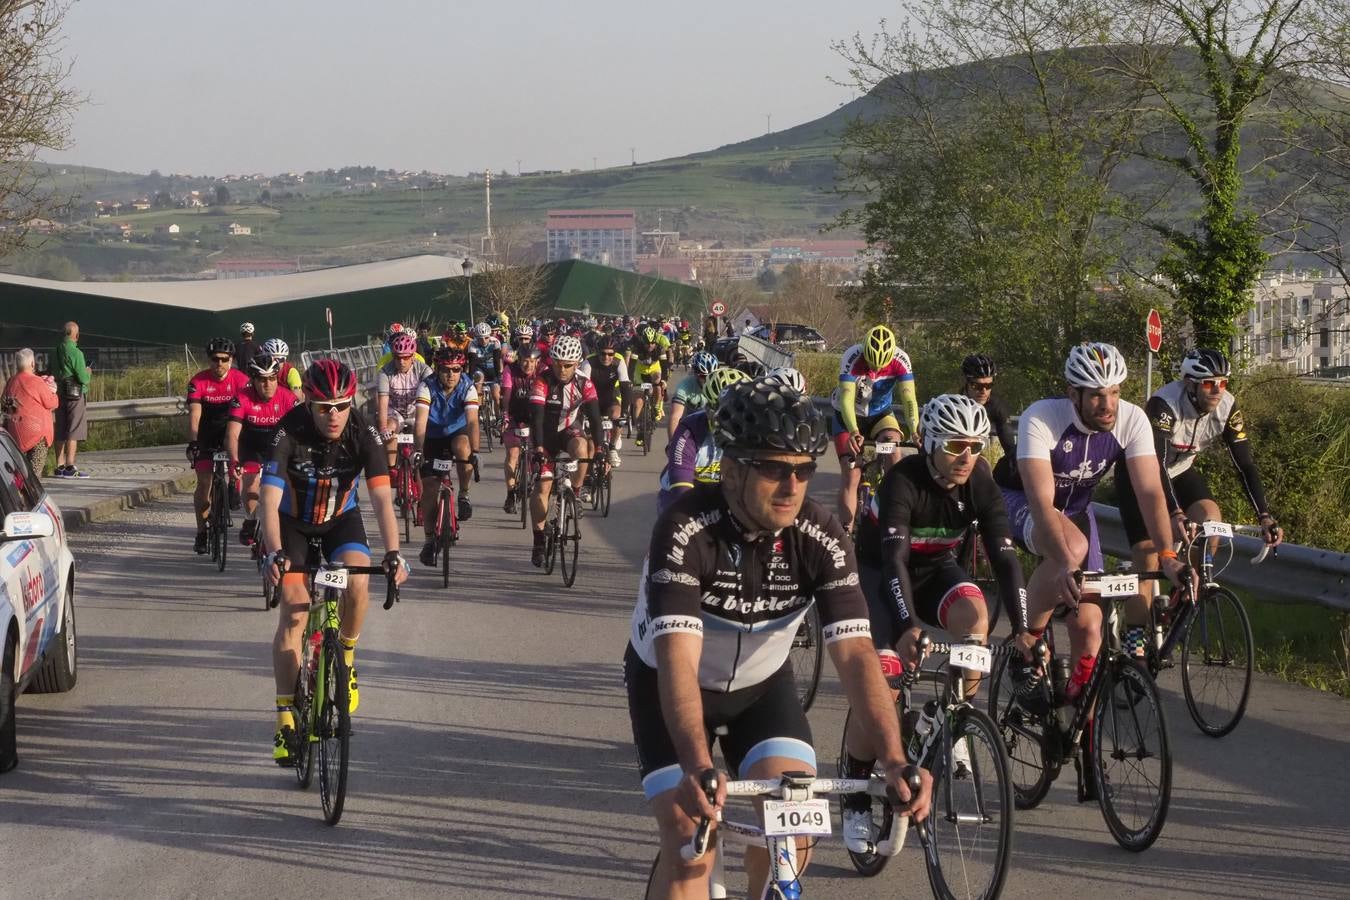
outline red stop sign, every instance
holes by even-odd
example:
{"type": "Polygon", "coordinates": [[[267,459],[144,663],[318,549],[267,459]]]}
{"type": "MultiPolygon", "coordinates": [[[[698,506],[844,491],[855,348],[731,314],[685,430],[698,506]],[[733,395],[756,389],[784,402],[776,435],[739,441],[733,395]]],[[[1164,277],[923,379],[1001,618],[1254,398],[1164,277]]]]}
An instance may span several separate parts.
{"type": "Polygon", "coordinates": [[[1159,352],[1162,342],[1162,321],[1159,312],[1155,309],[1150,309],[1146,321],[1146,337],[1149,350],[1155,353],[1159,352]]]}

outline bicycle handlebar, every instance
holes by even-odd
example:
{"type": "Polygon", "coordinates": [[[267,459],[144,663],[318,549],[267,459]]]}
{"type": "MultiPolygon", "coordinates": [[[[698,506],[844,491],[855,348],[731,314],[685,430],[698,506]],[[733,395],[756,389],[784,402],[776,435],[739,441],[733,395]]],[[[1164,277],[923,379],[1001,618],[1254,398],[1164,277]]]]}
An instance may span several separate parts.
{"type": "Polygon", "coordinates": [[[365,575],[384,575],[387,581],[386,598],[383,605],[384,609],[389,610],[396,602],[400,602],[400,593],[395,580],[395,569],[386,571],[383,566],[306,566],[303,571],[312,578],[320,569],[344,569],[348,574],[365,575]]]}

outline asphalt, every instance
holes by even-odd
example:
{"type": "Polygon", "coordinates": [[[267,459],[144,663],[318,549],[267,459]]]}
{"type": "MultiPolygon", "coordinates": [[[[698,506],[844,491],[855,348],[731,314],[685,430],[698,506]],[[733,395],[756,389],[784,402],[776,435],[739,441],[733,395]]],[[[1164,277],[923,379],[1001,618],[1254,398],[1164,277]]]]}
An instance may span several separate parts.
{"type": "MultiPolygon", "coordinates": [[[[442,590],[438,573],[415,572],[400,604],[388,613],[373,607],[357,655],[363,702],[356,716],[348,809],[336,829],[322,824],[317,790],[302,791],[270,762],[272,686],[268,651],[275,615],[263,610],[255,570],[238,552],[223,575],[191,551],[190,502],[181,494],[90,522],[70,537],[78,568],[80,684],[65,695],[26,695],[18,702],[21,767],[0,780],[0,898],[267,898],[328,891],[362,898],[640,898],[654,850],[654,829],[639,790],[620,668],[637,577],[654,513],[657,457],[634,457],[630,449],[618,474],[612,516],[583,520],[582,571],[573,589],[529,566],[527,534],[501,512],[501,469],[489,465],[472,493],[477,508],[454,555],[452,588],[442,590]]],[[[1205,738],[1190,724],[1173,673],[1163,677],[1176,767],[1170,816],[1159,842],[1140,856],[1115,846],[1096,807],[1074,803],[1070,776],[1062,777],[1042,806],[1017,817],[1012,866],[1004,897],[1350,897],[1350,706],[1339,698],[1258,676],[1246,720],[1224,740],[1205,738]]],[[[921,897],[929,894],[921,855],[908,849],[874,880],[854,876],[840,845],[822,844],[807,877],[807,896],[828,898],[921,897]]],[[[134,457],[89,456],[90,481],[51,484],[59,503],[93,506],[175,478],[181,447],[134,457]]],[[[834,764],[845,705],[829,666],[811,720],[822,771],[834,764]]],[[[813,488],[828,500],[836,482],[824,474],[813,488]]]]}

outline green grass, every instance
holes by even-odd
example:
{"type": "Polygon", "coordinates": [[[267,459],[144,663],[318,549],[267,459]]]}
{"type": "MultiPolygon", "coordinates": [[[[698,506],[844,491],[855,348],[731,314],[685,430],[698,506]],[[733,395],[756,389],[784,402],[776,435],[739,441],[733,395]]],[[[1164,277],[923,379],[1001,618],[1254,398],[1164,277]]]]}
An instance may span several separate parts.
{"type": "Polygon", "coordinates": [[[95,371],[87,398],[91,401],[122,400],[184,395],[189,378],[201,367],[192,367],[181,360],[150,366],[139,366],[112,373],[103,373],[95,371]]]}
{"type": "Polygon", "coordinates": [[[1261,601],[1244,592],[1238,592],[1249,615],[1253,630],[1257,670],[1274,675],[1286,681],[1337,694],[1343,697],[1350,697],[1350,661],[1346,658],[1350,643],[1350,614],[1311,604],[1291,604],[1261,601]]]}

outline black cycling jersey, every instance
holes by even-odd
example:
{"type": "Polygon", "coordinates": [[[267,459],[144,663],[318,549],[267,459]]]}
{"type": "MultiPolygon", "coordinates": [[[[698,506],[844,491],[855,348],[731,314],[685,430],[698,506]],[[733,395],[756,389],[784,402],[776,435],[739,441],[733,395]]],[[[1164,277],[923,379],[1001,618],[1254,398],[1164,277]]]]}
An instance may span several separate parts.
{"type": "Polygon", "coordinates": [[[284,516],[315,525],[325,523],[346,512],[357,509],[360,477],[364,471],[371,486],[388,485],[389,477],[386,449],[376,430],[355,409],[351,410],[346,428],[337,441],[330,441],[319,433],[308,406],[298,406],[282,418],[272,445],[269,458],[263,469],[263,485],[282,488],[280,511],[284,516]]]}
{"type": "Polygon", "coordinates": [[[654,639],[662,634],[691,633],[703,637],[698,679],[704,690],[728,692],[767,680],[784,664],[799,626],[814,598],[820,605],[824,643],[856,636],[870,640],[870,628],[852,546],[835,517],[814,501],[807,498],[794,525],[775,534],[752,535],[730,514],[719,484],[698,485],[683,494],[656,520],[632,621],[631,643],[646,666],[657,667],[654,639]]]}
{"type": "Polygon", "coordinates": [[[949,489],[937,484],[925,453],[902,459],[888,471],[877,492],[878,516],[874,523],[864,516],[859,523],[859,551],[870,563],[879,561],[883,578],[882,592],[890,598],[902,632],[912,625],[914,605],[913,582],[953,559],[975,521],[998,582],[1003,605],[1017,633],[1027,629],[1026,594],[1004,503],[987,462],[979,459],[967,483],[949,489]]]}
{"type": "Polygon", "coordinates": [[[1016,431],[1012,426],[1007,408],[1002,399],[991,392],[990,396],[984,407],[991,424],[994,436],[996,436],[1003,450],[1005,457],[1016,458],[1016,431]]]}

